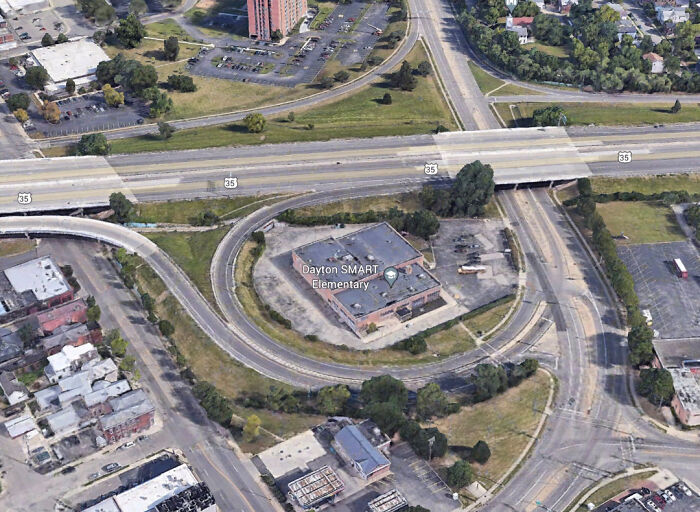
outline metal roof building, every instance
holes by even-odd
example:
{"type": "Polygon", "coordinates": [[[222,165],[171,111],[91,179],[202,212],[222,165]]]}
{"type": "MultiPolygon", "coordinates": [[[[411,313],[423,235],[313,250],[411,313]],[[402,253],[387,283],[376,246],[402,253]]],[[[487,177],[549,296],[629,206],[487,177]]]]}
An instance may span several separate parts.
{"type": "Polygon", "coordinates": [[[349,461],[365,480],[387,472],[390,466],[390,461],[376,448],[369,441],[356,425],[349,425],[340,430],[335,436],[334,441],[340,455],[349,461]]]}
{"type": "Polygon", "coordinates": [[[40,48],[33,50],[32,55],[39,65],[45,68],[53,83],[46,86],[50,90],[56,90],[65,86],[65,82],[70,78],[78,85],[90,82],[94,77],[98,64],[103,61],[109,61],[110,59],[101,47],[89,39],[79,39],[77,40],[40,48]]]}

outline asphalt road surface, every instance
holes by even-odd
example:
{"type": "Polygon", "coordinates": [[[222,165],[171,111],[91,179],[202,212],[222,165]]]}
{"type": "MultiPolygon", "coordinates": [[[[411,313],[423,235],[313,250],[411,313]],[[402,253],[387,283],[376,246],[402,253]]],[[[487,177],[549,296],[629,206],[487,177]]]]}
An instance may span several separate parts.
{"type": "Polygon", "coordinates": [[[240,147],[123,155],[11,161],[0,170],[0,213],[35,211],[106,205],[111,192],[121,191],[134,200],[171,200],[204,197],[332,190],[361,186],[384,186],[388,192],[404,186],[455,175],[465,163],[478,159],[493,166],[497,185],[563,180],[592,175],[617,176],[686,172],[698,172],[697,162],[700,155],[700,125],[627,128],[542,128],[504,129],[414,136],[240,147]],[[623,164],[618,162],[618,151],[632,151],[632,163],[623,164]],[[425,176],[425,163],[438,163],[438,176],[425,176]],[[238,177],[237,189],[224,189],[225,177],[238,177]],[[31,204],[18,204],[19,192],[29,192],[32,196],[31,204]]]}

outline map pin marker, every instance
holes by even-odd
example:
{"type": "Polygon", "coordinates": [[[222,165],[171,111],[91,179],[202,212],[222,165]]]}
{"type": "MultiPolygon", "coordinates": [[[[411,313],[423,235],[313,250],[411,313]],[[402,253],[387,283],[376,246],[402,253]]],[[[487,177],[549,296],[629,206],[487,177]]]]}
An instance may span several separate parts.
{"type": "Polygon", "coordinates": [[[398,277],[398,271],[396,268],[392,267],[388,267],[383,271],[383,276],[385,280],[390,285],[388,286],[392,287],[398,277]]]}

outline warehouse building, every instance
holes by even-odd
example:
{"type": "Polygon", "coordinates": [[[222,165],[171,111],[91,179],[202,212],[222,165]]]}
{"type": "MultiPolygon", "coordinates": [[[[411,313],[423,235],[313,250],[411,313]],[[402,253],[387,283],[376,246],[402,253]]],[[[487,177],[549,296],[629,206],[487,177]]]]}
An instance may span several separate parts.
{"type": "Polygon", "coordinates": [[[88,39],[80,39],[60,44],[39,48],[32,51],[32,57],[35,64],[43,67],[47,72],[51,81],[45,86],[45,90],[52,92],[63,90],[68,79],[73,79],[77,87],[85,85],[96,79],[95,74],[98,64],[103,61],[109,61],[110,59],[100,46],[88,39]]]}
{"type": "Polygon", "coordinates": [[[314,508],[331,501],[344,490],[344,485],[334,470],[328,466],[323,467],[289,483],[289,496],[290,500],[298,504],[302,509],[307,510],[314,508]]]}
{"type": "Polygon", "coordinates": [[[360,336],[390,320],[405,321],[412,318],[414,311],[440,298],[441,283],[424,268],[424,256],[386,222],[367,227],[339,238],[330,238],[305,245],[292,251],[293,267],[354,333],[360,336]],[[390,266],[398,270],[398,277],[392,285],[383,278],[383,271],[390,266]]]}

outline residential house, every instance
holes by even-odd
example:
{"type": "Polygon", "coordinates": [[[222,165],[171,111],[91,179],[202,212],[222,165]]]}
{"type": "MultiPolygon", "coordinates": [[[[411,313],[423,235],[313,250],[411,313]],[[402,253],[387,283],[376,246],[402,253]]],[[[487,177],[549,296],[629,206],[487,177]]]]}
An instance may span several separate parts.
{"type": "Polygon", "coordinates": [[[90,324],[75,324],[63,325],[54,330],[53,334],[39,340],[38,343],[47,355],[53,355],[60,351],[64,346],[69,345],[76,347],[88,343],[97,344],[102,342],[102,332],[99,324],[92,323],[90,324]]]}
{"type": "Polygon", "coordinates": [[[25,414],[5,422],[4,425],[9,435],[13,439],[37,429],[37,426],[33,417],[29,414],[25,414]]]}
{"type": "Polygon", "coordinates": [[[339,455],[351,465],[352,465],[362,478],[366,480],[376,480],[382,478],[388,474],[390,470],[390,462],[364,435],[357,425],[348,425],[339,431],[335,436],[333,441],[333,445],[339,455]]]}
{"type": "Polygon", "coordinates": [[[664,72],[664,58],[654,52],[650,52],[643,55],[643,59],[647,60],[651,62],[651,72],[656,74],[664,72]]]}
{"type": "Polygon", "coordinates": [[[83,426],[88,424],[83,422],[83,418],[88,417],[87,412],[80,404],[73,403],[46,417],[46,419],[51,430],[56,436],[63,436],[74,432],[78,430],[83,426]]]}
{"type": "Polygon", "coordinates": [[[2,372],[0,375],[0,387],[11,406],[23,402],[29,398],[29,392],[26,386],[18,380],[12,372],[2,372]]]}
{"type": "Polygon", "coordinates": [[[611,3],[606,4],[607,6],[616,12],[620,15],[620,20],[627,20],[628,16],[627,12],[623,6],[619,4],[613,2],[609,2],[611,3]]]}
{"type": "Polygon", "coordinates": [[[148,429],[153,425],[155,413],[155,407],[146,395],[143,389],[127,392],[121,396],[108,400],[109,405],[113,412],[100,417],[98,421],[99,427],[105,438],[110,443],[116,442],[132,434],[148,429]]]}
{"type": "Polygon", "coordinates": [[[92,344],[88,343],[75,348],[71,345],[64,346],[60,352],[48,357],[48,364],[44,371],[50,383],[57,384],[59,380],[69,376],[86,362],[95,359],[99,357],[96,350],[92,344]]]}
{"type": "Polygon", "coordinates": [[[559,0],[559,12],[563,13],[568,15],[573,5],[578,5],[578,0],[559,0]]]}
{"type": "Polygon", "coordinates": [[[656,6],[657,19],[661,25],[673,25],[687,21],[689,19],[685,7],[656,6]]]}
{"type": "Polygon", "coordinates": [[[35,314],[34,319],[44,334],[51,334],[55,330],[62,326],[70,324],[87,322],[87,305],[83,299],[78,299],[61,305],[35,314]]]}
{"type": "Polygon", "coordinates": [[[534,17],[513,17],[508,15],[506,19],[506,30],[514,32],[518,35],[519,43],[522,44],[526,44],[528,41],[528,31],[533,23],[534,17]]]}
{"type": "Polygon", "coordinates": [[[621,42],[624,36],[627,35],[631,36],[635,44],[638,40],[638,33],[635,26],[632,22],[628,20],[624,20],[617,23],[617,31],[618,41],[621,42]]]}
{"type": "Polygon", "coordinates": [[[103,380],[99,380],[94,383],[92,387],[92,391],[83,397],[84,402],[91,416],[96,417],[113,412],[111,407],[108,401],[111,399],[121,395],[130,391],[131,388],[127,380],[123,379],[112,383],[103,380]]]}

